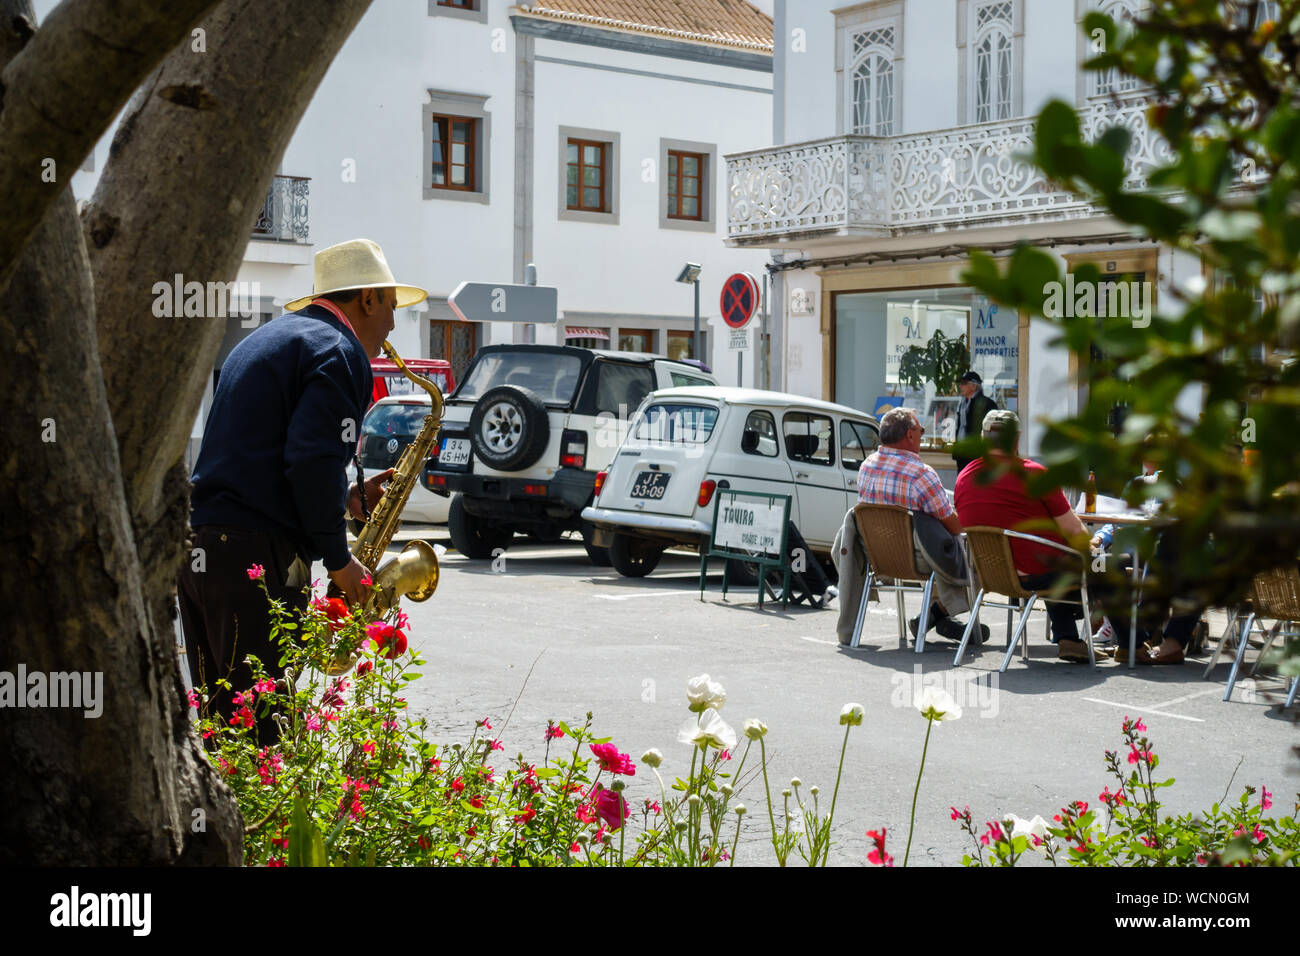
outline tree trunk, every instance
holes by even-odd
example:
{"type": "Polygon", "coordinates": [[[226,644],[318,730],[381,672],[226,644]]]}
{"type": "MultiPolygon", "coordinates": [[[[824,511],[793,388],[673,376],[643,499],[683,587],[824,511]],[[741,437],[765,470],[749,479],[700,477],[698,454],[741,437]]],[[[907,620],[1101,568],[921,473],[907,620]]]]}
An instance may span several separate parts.
{"type": "MultiPolygon", "coordinates": [[[[0,507],[0,544],[7,556],[0,597],[8,611],[0,636],[0,863],[91,864],[239,863],[243,824],[232,796],[206,762],[188,719],[168,611],[185,535],[189,488],[179,464],[225,320],[153,318],[149,286],[178,272],[201,281],[233,279],[271,173],[322,75],[370,0],[285,0],[252,4],[227,1],[205,23],[207,53],[198,55],[187,38],[145,85],[122,124],[84,233],[96,246],[92,260],[68,189],[50,198],[39,225],[0,252],[0,343],[15,371],[7,415],[0,416],[0,449],[7,493],[0,507]],[[87,672],[91,699],[78,708],[18,707],[4,698],[4,676],[87,672]]],[[[4,139],[6,103],[35,100],[56,122],[68,109],[86,129],[104,130],[118,107],[106,96],[85,116],[69,103],[92,92],[65,83],[58,98],[8,86],[0,106],[0,145],[4,139]]],[[[162,27],[140,40],[139,55],[156,64],[176,40],[162,27]]],[[[0,59],[13,56],[25,40],[22,23],[8,16],[0,26],[0,59]]],[[[0,174],[0,195],[28,176],[7,165],[0,174]]],[[[117,22],[111,18],[84,42],[92,55],[117,22]]],[[[169,8],[187,31],[183,3],[142,5],[169,8]]],[[[79,49],[65,38],[51,47],[75,58],[79,49]]],[[[129,18],[134,4],[101,5],[129,18]]],[[[27,687],[18,687],[18,698],[34,704],[27,687]]]]}

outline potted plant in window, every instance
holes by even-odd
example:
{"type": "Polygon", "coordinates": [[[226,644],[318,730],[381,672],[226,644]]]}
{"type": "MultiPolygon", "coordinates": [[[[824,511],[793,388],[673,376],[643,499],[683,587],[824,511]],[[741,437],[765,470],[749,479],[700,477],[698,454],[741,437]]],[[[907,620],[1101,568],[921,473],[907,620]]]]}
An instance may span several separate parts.
{"type": "MultiPolygon", "coordinates": [[[[950,338],[937,328],[924,346],[912,346],[905,350],[900,358],[899,379],[909,389],[924,390],[927,383],[934,386],[933,397],[954,396],[958,393],[957,379],[970,365],[971,360],[965,334],[950,338]]],[[[929,447],[942,447],[944,441],[953,441],[956,433],[949,435],[933,435],[926,441],[929,447]]]]}

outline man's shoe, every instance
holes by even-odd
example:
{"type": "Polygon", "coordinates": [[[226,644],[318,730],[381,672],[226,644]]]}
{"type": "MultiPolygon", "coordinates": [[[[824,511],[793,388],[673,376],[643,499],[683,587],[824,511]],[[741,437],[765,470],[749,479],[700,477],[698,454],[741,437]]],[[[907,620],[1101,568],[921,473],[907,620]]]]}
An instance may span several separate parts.
{"type": "MultiPolygon", "coordinates": [[[[1063,639],[1058,644],[1058,659],[1074,662],[1088,663],[1089,659],[1087,644],[1080,640],[1063,639]]],[[[1094,659],[1099,660],[1109,659],[1110,655],[1106,650],[1094,647],[1094,659]]]]}
{"type": "Polygon", "coordinates": [[[1118,643],[1115,631],[1108,617],[1103,619],[1102,624],[1092,636],[1092,640],[1094,647],[1113,647],[1118,643]]]}
{"type": "MultiPolygon", "coordinates": [[[[1129,659],[1129,641],[1125,639],[1117,642],[1114,652],[1114,658],[1117,662],[1124,663],[1128,663],[1129,659]]],[[[1137,654],[1140,659],[1144,652],[1149,650],[1149,645],[1139,640],[1137,646],[1137,654]]]]}
{"type": "MultiPolygon", "coordinates": [[[[945,617],[940,619],[936,626],[938,634],[948,640],[960,642],[965,631],[966,625],[951,617],[945,617]]],[[[987,625],[980,624],[978,632],[971,635],[979,645],[987,642],[990,632],[987,625]]]]}

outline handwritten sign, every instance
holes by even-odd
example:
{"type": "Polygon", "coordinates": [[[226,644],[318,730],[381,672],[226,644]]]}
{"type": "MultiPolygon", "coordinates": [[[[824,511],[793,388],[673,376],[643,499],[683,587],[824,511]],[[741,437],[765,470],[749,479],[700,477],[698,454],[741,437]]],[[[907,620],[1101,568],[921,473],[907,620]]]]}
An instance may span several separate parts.
{"type": "Polygon", "coordinates": [[[785,503],[782,498],[739,491],[721,491],[713,534],[714,548],[743,553],[768,555],[775,560],[781,559],[785,525],[785,503]]]}

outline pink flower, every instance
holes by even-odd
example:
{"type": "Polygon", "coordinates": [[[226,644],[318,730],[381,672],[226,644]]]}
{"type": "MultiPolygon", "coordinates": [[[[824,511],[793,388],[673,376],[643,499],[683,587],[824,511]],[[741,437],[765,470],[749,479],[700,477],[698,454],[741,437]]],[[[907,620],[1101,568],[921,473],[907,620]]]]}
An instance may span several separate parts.
{"type": "Polygon", "coordinates": [[[579,854],[581,851],[581,847],[576,841],[569,848],[571,854],[579,854]]]}
{"type": "Polygon", "coordinates": [[[594,823],[596,819],[592,803],[582,803],[577,806],[575,817],[580,822],[586,824],[594,823]]]}
{"type": "Polygon", "coordinates": [[[198,694],[194,689],[190,689],[187,694],[188,705],[196,710],[201,708],[201,699],[198,694]]]}
{"type": "Polygon", "coordinates": [[[544,739],[548,742],[554,739],[565,737],[564,731],[552,721],[548,721],[548,724],[544,739]]]}
{"type": "Polygon", "coordinates": [[[1252,835],[1257,842],[1263,842],[1266,838],[1267,834],[1259,824],[1256,825],[1252,833],[1252,835]]]}
{"type": "Polygon", "coordinates": [[[374,754],[375,750],[375,746],[374,742],[369,741],[362,745],[362,749],[364,753],[370,754],[374,754]]]}
{"type": "Polygon", "coordinates": [[[498,739],[493,739],[490,744],[491,751],[503,750],[504,748],[502,742],[498,739]]]}
{"type": "Polygon", "coordinates": [[[969,806],[967,805],[963,811],[958,811],[955,806],[951,807],[951,819],[955,821],[965,819],[969,817],[969,806]]]}
{"type": "Polygon", "coordinates": [[[987,822],[986,824],[988,831],[980,837],[981,844],[989,846],[991,841],[995,843],[1005,841],[1004,832],[999,822],[987,822]]]}
{"type": "Polygon", "coordinates": [[[600,762],[601,770],[614,774],[635,775],[636,771],[635,764],[627,754],[620,753],[614,744],[598,744],[590,745],[590,749],[600,762]]]}
{"type": "Polygon", "coordinates": [[[1265,786],[1261,785],[1261,794],[1260,805],[1261,809],[1266,810],[1271,809],[1273,804],[1272,795],[1265,786]]]}
{"type": "Polygon", "coordinates": [[[720,752],[719,756],[720,760],[729,761],[733,758],[729,750],[724,749],[720,752]]]}
{"type": "Polygon", "coordinates": [[[247,574],[250,580],[254,580],[263,579],[265,572],[263,567],[259,564],[254,564],[247,569],[247,574]]]}
{"type": "Polygon", "coordinates": [[[1131,730],[1137,733],[1145,733],[1147,728],[1141,719],[1133,720],[1126,716],[1122,726],[1122,732],[1127,733],[1131,730]]]}
{"type": "Polygon", "coordinates": [[[476,726],[482,727],[488,730],[494,729],[490,723],[488,718],[485,718],[481,721],[476,721],[476,726]]]}
{"type": "Polygon", "coordinates": [[[658,801],[653,801],[649,803],[648,809],[652,812],[657,815],[662,812],[662,807],[658,801]]]}
{"type": "Polygon", "coordinates": [[[274,692],[275,688],[275,684],[272,680],[265,678],[255,682],[253,689],[258,693],[264,694],[274,692]]]}
{"type": "Polygon", "coordinates": [[[1154,848],[1156,845],[1155,841],[1144,835],[1140,837],[1140,841],[1148,848],[1154,848]]]}
{"type": "Polygon", "coordinates": [[[361,584],[367,587],[373,586],[373,580],[370,574],[368,573],[361,578],[361,584]]]}
{"type": "Polygon", "coordinates": [[[1126,804],[1126,798],[1122,789],[1112,793],[1107,786],[1099,796],[1102,803],[1112,806],[1122,806],[1126,804]]]}
{"type": "Polygon", "coordinates": [[[868,859],[870,863],[887,867],[892,867],[894,858],[885,852],[885,846],[887,829],[882,827],[880,831],[867,831],[866,835],[874,841],[875,847],[868,854],[868,859]]]}
{"type": "Polygon", "coordinates": [[[627,803],[620,793],[599,786],[595,799],[595,806],[596,812],[612,831],[619,829],[630,814],[627,803]]]}
{"type": "Polygon", "coordinates": [[[1148,747],[1140,751],[1135,744],[1130,744],[1130,752],[1127,759],[1130,764],[1135,764],[1144,761],[1148,764],[1153,763],[1153,755],[1148,747]]]}

